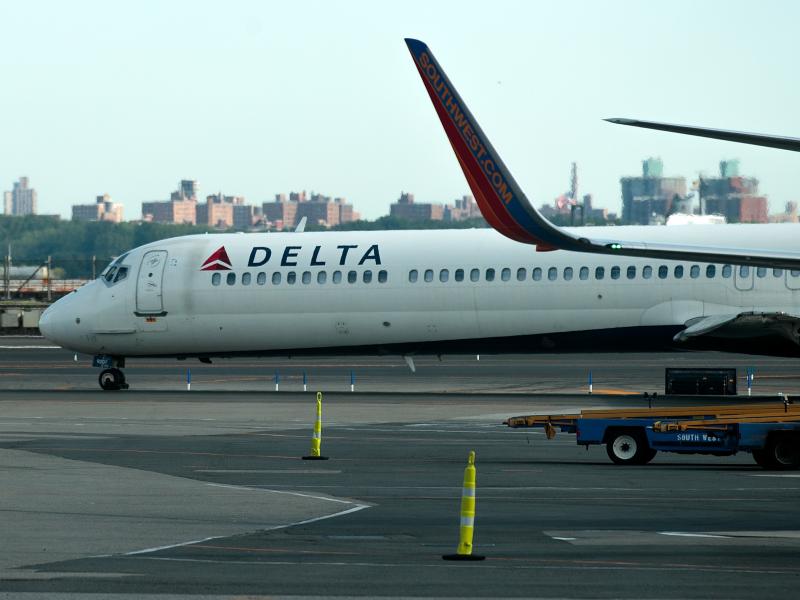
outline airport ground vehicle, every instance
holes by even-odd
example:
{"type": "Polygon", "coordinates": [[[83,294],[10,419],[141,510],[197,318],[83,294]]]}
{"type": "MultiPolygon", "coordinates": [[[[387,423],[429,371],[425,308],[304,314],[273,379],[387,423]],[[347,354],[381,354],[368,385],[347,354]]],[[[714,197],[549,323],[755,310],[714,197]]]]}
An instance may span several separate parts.
{"type": "Polygon", "coordinates": [[[732,455],[742,451],[751,453],[756,463],[766,469],[787,470],[800,468],[800,406],[786,400],[777,403],[718,406],[703,406],[672,408],[585,410],[579,414],[537,415],[513,417],[504,422],[511,427],[543,427],[549,439],[555,437],[556,429],[575,434],[578,445],[605,445],[610,459],[620,465],[642,465],[652,460],[659,451],[688,454],[732,455]]]}

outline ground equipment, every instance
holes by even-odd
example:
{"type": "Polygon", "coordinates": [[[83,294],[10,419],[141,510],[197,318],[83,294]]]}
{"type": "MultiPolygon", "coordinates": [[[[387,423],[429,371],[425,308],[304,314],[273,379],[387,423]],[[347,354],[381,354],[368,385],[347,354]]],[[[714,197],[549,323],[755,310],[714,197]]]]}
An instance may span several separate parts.
{"type": "Polygon", "coordinates": [[[532,415],[508,418],[504,423],[513,428],[528,427],[542,427],[548,439],[555,437],[557,427],[563,432],[574,433],[578,445],[605,445],[610,459],[620,465],[642,465],[652,460],[659,451],[688,454],[732,455],[742,451],[751,453],[756,463],[765,468],[778,470],[797,469],[800,465],[800,405],[793,404],[784,396],[783,401],[766,404],[751,404],[720,406],[694,406],[667,408],[585,410],[577,414],[532,415]]]}

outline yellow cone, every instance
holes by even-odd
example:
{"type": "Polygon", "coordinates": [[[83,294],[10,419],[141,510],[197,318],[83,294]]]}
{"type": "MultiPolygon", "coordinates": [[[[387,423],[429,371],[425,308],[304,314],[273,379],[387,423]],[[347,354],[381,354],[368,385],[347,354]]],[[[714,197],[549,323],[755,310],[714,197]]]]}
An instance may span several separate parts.
{"type": "Polygon", "coordinates": [[[328,458],[321,455],[322,423],[322,393],[317,391],[316,398],[316,417],[313,430],[311,445],[311,452],[309,456],[304,456],[303,460],[325,460],[328,458]]]}
{"type": "Polygon", "coordinates": [[[471,450],[468,460],[468,464],[464,472],[461,504],[459,538],[456,554],[442,556],[446,560],[483,560],[485,557],[472,554],[473,546],[474,524],[476,504],[476,481],[475,452],[471,450]]]}

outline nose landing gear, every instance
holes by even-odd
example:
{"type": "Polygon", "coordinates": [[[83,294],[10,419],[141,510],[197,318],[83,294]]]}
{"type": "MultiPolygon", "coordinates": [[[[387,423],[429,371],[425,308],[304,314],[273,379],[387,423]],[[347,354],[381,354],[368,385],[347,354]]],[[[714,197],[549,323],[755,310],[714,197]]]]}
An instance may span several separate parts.
{"type": "Polygon", "coordinates": [[[99,382],[101,389],[109,391],[113,390],[128,389],[129,386],[126,382],[124,374],[119,368],[110,368],[102,371],[99,376],[99,382]]]}

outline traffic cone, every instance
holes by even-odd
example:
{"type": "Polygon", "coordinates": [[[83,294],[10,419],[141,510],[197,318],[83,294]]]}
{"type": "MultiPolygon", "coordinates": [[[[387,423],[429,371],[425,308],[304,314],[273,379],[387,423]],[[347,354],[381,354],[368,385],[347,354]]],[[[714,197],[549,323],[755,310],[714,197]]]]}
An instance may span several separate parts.
{"type": "Polygon", "coordinates": [[[311,446],[311,455],[302,457],[303,460],[327,460],[328,458],[321,455],[322,420],[322,393],[317,391],[316,398],[316,418],[313,431],[311,446]]]}
{"type": "Polygon", "coordinates": [[[472,554],[476,497],[476,481],[475,452],[471,451],[469,455],[467,468],[465,468],[462,492],[459,542],[456,553],[442,556],[443,560],[454,560],[477,561],[484,560],[486,557],[472,554]]]}

